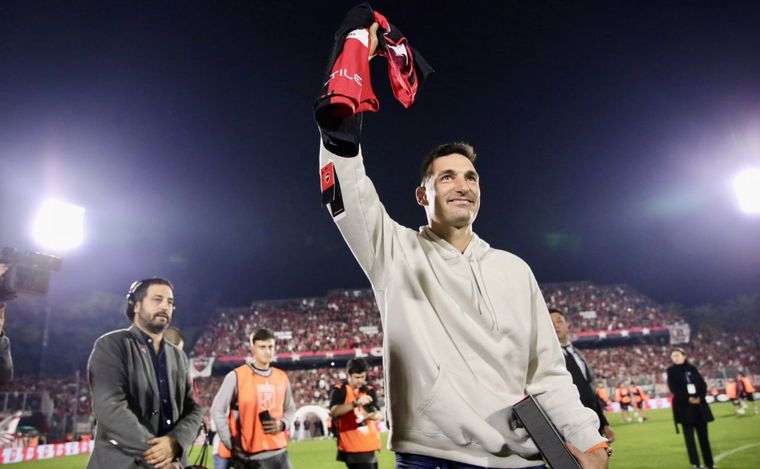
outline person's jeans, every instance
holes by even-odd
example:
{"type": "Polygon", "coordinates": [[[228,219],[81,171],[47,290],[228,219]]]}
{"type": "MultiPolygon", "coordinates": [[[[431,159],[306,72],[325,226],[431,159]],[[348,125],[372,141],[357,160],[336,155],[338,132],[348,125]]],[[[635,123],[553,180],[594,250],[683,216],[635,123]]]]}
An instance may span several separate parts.
{"type": "Polygon", "coordinates": [[[231,460],[222,458],[216,454],[215,453],[213,457],[214,463],[214,469],[230,469],[231,467],[231,460]]]}
{"type": "MultiPolygon", "coordinates": [[[[396,469],[489,469],[484,467],[458,462],[437,458],[407,453],[396,453],[396,469]]],[[[546,469],[546,465],[542,465],[532,466],[524,469],[546,469]]]]}

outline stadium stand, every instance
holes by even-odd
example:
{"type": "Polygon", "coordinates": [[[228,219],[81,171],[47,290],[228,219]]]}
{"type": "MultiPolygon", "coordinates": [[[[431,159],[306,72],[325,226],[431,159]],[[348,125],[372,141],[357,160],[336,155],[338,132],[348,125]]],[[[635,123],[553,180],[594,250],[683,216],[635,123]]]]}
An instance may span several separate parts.
{"type": "MultiPolygon", "coordinates": [[[[654,389],[655,384],[660,384],[659,393],[663,393],[664,371],[670,364],[671,325],[685,325],[685,319],[671,312],[626,284],[598,285],[588,282],[566,282],[541,285],[547,304],[564,310],[572,324],[577,340],[598,376],[611,388],[622,380],[633,379],[654,389]]],[[[219,310],[194,347],[192,355],[211,355],[223,360],[234,356],[238,363],[248,350],[247,335],[257,327],[267,327],[290,339],[281,341],[279,358],[285,363],[294,354],[365,350],[381,346],[382,338],[379,316],[371,290],[336,290],[328,293],[327,297],[255,302],[248,308],[232,308],[219,310]]],[[[691,343],[685,345],[693,362],[719,381],[739,369],[747,369],[758,372],[760,343],[753,335],[722,332],[710,337],[681,337],[691,343]]],[[[331,358],[323,356],[318,369],[299,370],[289,369],[297,405],[324,405],[329,393],[327,386],[336,381],[338,372],[328,367],[331,358]]],[[[213,377],[199,380],[203,404],[210,402],[221,378],[213,377]]],[[[287,368],[299,367],[290,361],[287,368]]],[[[383,380],[374,379],[379,386],[383,380]]],[[[378,378],[383,371],[377,368],[378,378]]]]}
{"type": "MultiPolygon", "coordinates": [[[[194,379],[199,402],[206,408],[210,405],[225,373],[243,361],[249,350],[248,335],[257,328],[268,327],[279,336],[277,366],[288,369],[296,406],[328,406],[331,388],[343,378],[345,360],[361,353],[371,359],[370,381],[377,386],[381,404],[383,397],[383,372],[380,358],[383,334],[379,315],[371,290],[333,290],[324,297],[253,302],[249,307],[218,309],[192,347],[191,358],[214,357],[211,377],[194,379]]],[[[717,331],[690,333],[684,319],[627,285],[596,285],[586,281],[541,285],[547,304],[564,310],[576,335],[574,342],[582,349],[598,377],[612,394],[620,382],[634,380],[652,396],[666,396],[665,370],[670,364],[671,341],[682,342],[690,358],[705,375],[716,390],[722,390],[725,378],[735,378],[740,370],[756,376],[760,371],[760,338],[750,333],[717,331]]],[[[36,418],[35,427],[45,430],[48,441],[63,441],[87,433],[92,427],[89,388],[85,380],[76,376],[65,379],[38,379],[34,376],[19,376],[10,384],[0,387],[0,408],[4,416],[21,409],[27,419],[36,418]]]]}

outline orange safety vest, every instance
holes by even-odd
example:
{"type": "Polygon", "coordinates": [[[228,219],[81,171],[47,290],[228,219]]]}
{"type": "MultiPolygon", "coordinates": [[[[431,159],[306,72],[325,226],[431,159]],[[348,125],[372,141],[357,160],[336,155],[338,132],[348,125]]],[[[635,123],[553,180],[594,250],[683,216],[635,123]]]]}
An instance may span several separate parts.
{"type": "Polygon", "coordinates": [[[597,390],[597,394],[598,398],[602,400],[605,404],[609,402],[609,396],[605,388],[603,387],[598,387],[597,390]]]}
{"type": "Polygon", "coordinates": [[[732,382],[726,381],[724,382],[725,392],[727,396],[730,400],[734,400],[737,399],[737,386],[736,382],[732,382]]]}
{"type": "Polygon", "coordinates": [[[629,388],[627,386],[624,388],[616,388],[616,400],[622,404],[627,404],[625,405],[631,404],[631,397],[629,388]]]}
{"type": "Polygon", "coordinates": [[[638,405],[638,403],[642,401],[647,401],[648,397],[644,391],[638,386],[637,386],[633,388],[634,399],[636,404],[638,405]]]}
{"type": "MultiPolygon", "coordinates": [[[[238,414],[236,418],[234,409],[230,409],[228,420],[233,445],[239,444],[243,451],[250,454],[266,451],[273,451],[287,446],[287,436],[285,432],[274,434],[265,434],[258,413],[268,410],[273,419],[281,419],[284,413],[284,405],[286,393],[288,386],[288,379],[285,372],[276,368],[271,368],[272,374],[268,377],[263,377],[255,373],[247,363],[236,369],[238,414]],[[241,427],[240,433],[238,427],[238,421],[241,427]]],[[[232,453],[221,443],[217,454],[224,459],[231,459],[232,453]]]]}
{"type": "MultiPolygon", "coordinates": [[[[354,408],[353,410],[345,414],[337,419],[338,435],[338,447],[339,451],[349,453],[371,452],[380,450],[381,444],[380,436],[377,425],[377,421],[364,419],[361,426],[356,419],[366,412],[361,408],[354,408]]],[[[344,384],[346,391],[346,396],[344,404],[350,404],[366,393],[355,390],[348,384],[344,384]]]]}
{"type": "Polygon", "coordinates": [[[742,383],[743,388],[745,392],[751,394],[755,392],[754,386],[753,385],[749,377],[747,376],[743,376],[745,377],[739,377],[739,379],[742,383]]]}

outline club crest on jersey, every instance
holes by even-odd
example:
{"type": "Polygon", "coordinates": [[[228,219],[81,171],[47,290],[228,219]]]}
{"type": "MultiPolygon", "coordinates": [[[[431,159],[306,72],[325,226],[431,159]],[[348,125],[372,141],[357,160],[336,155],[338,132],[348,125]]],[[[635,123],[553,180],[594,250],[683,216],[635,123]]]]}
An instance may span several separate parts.
{"type": "Polygon", "coordinates": [[[273,408],[275,404],[275,389],[273,385],[267,384],[261,384],[257,386],[258,406],[260,410],[268,410],[273,408]]]}

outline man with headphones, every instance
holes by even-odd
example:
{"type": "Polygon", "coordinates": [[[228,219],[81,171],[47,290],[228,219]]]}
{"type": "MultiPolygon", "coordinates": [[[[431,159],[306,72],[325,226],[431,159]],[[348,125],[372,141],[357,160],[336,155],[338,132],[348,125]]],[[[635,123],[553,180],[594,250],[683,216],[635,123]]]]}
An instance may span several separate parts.
{"type": "Polygon", "coordinates": [[[172,283],[159,277],[136,281],[128,292],[126,315],[132,324],[129,328],[109,332],[96,340],[88,364],[88,375],[92,391],[93,409],[97,422],[94,448],[87,465],[87,469],[108,468],[167,468],[187,463],[187,457],[200,427],[202,410],[193,397],[187,356],[178,347],[163,339],[163,332],[169,325],[175,308],[172,283]]]}

